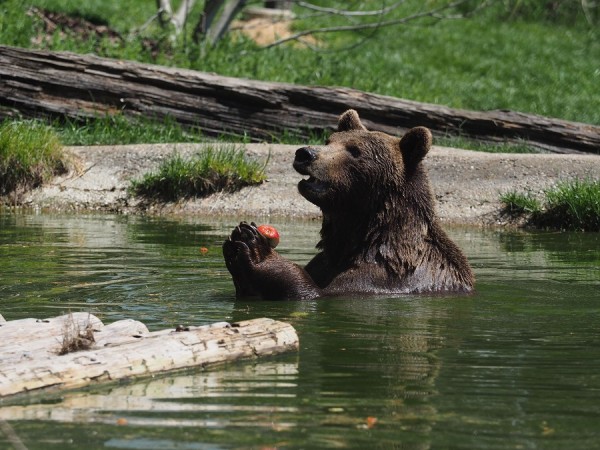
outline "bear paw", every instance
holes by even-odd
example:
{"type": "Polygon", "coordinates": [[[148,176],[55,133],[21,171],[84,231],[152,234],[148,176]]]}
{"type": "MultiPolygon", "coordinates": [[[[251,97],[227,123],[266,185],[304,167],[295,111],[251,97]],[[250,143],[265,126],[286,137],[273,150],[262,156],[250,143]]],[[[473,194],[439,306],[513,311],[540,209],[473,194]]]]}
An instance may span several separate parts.
{"type": "Polygon", "coordinates": [[[273,252],[272,248],[268,239],[259,232],[255,223],[241,222],[232,232],[230,236],[223,245],[223,251],[227,267],[229,268],[231,273],[247,270],[251,270],[270,256],[273,252]]]}

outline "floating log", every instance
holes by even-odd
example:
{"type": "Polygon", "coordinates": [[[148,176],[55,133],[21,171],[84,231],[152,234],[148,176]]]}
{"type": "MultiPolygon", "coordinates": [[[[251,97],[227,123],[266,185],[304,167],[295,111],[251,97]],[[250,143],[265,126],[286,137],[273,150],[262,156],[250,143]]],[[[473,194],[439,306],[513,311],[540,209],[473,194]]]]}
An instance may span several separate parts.
{"type": "Polygon", "coordinates": [[[71,389],[94,383],[148,376],[169,371],[199,367],[241,359],[270,355],[298,349],[298,337],[293,327],[289,324],[266,318],[255,319],[233,323],[221,322],[199,327],[179,327],[175,329],[149,332],[143,323],[132,320],[119,321],[106,326],[96,317],[87,313],[75,313],[51,319],[25,319],[1,323],[0,330],[0,397],[49,388],[71,389]],[[65,347],[65,340],[70,342],[78,338],[84,339],[87,349],[60,354],[65,347]]]}
{"type": "Polygon", "coordinates": [[[193,71],[71,53],[31,50],[0,46],[0,115],[46,116],[79,119],[119,113],[162,119],[169,116],[185,126],[198,127],[207,134],[217,135],[248,136],[256,140],[264,140],[284,131],[292,132],[304,139],[317,132],[331,131],[340,113],[349,108],[355,108],[368,128],[394,134],[417,125],[427,126],[439,134],[455,133],[482,140],[521,143],[526,140],[530,145],[561,153],[574,152],[600,153],[600,126],[585,124],[502,110],[476,112],[411,101],[344,88],[318,87],[240,79],[193,71]]]}

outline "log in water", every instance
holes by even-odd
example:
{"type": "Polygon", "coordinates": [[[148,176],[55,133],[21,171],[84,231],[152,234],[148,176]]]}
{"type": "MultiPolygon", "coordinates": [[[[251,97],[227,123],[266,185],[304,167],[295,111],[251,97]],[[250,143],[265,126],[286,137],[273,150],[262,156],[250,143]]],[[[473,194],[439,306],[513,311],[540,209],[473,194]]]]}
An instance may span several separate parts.
{"type": "Polygon", "coordinates": [[[298,349],[298,337],[293,327],[286,323],[266,318],[255,319],[233,323],[222,322],[196,327],[192,326],[149,332],[145,325],[135,320],[122,320],[106,326],[94,315],[86,313],[74,313],[50,319],[24,319],[0,323],[0,397],[51,387],[65,389],[81,387],[92,383],[107,382],[197,367],[205,367],[212,364],[277,354],[298,349]]]}

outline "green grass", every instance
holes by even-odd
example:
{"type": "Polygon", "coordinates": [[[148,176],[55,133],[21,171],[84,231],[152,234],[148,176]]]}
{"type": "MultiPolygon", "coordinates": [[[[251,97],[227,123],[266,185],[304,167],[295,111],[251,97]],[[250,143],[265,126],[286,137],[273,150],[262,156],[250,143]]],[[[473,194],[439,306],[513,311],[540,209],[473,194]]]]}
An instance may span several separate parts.
{"type": "MultiPolygon", "coordinates": [[[[95,118],[88,118],[78,121],[68,120],[47,122],[42,119],[34,121],[41,125],[46,124],[54,129],[63,144],[69,146],[110,145],[176,143],[196,143],[231,142],[231,136],[225,136],[211,137],[203,135],[200,128],[186,128],[171,118],[157,119],[142,117],[133,118],[119,114],[111,116],[107,115],[95,118]]],[[[319,133],[312,133],[306,140],[289,131],[285,131],[281,133],[272,135],[269,142],[280,144],[296,144],[300,142],[308,144],[321,144],[326,140],[326,136],[319,133]]],[[[250,138],[246,136],[238,136],[237,141],[242,144],[250,142],[250,138]]]]}
{"type": "MultiPolygon", "coordinates": [[[[4,0],[0,5],[0,43],[23,46],[96,53],[100,55],[189,68],[232,76],[302,84],[346,86],[377,93],[454,107],[477,110],[508,109],[600,125],[600,98],[597,87],[600,83],[600,29],[597,19],[599,6],[592,7],[596,22],[589,23],[583,15],[579,1],[511,0],[492,2],[494,6],[469,19],[437,21],[430,18],[376,31],[318,35],[324,44],[320,52],[286,45],[263,51],[244,39],[225,39],[212,49],[195,45],[191,41],[191,27],[175,42],[170,41],[156,26],[150,26],[140,34],[128,34],[132,30],[139,27],[155,13],[155,3],[144,0],[91,2],[74,2],[66,0],[30,0],[26,3],[15,0],[4,0]],[[80,41],[75,36],[58,37],[42,42],[32,40],[42,30],[39,19],[25,16],[28,5],[66,12],[104,22],[124,35],[122,43],[91,37],[80,41]],[[149,49],[148,39],[154,43],[149,49]]],[[[348,23],[341,19],[312,17],[297,24],[298,29],[315,26],[348,23]]],[[[394,13],[398,18],[437,1],[409,0],[394,13]]],[[[381,8],[381,1],[351,2],[365,9],[381,8]]],[[[201,7],[199,3],[190,22],[194,23],[201,7]]]]}
{"type": "Polygon", "coordinates": [[[122,145],[142,143],[161,143],[188,142],[192,143],[205,142],[206,138],[199,132],[186,129],[174,120],[169,118],[161,120],[143,117],[135,118],[129,118],[121,114],[110,116],[106,115],[95,119],[87,119],[80,121],[73,121],[69,120],[61,122],[57,121],[50,123],[59,135],[62,142],[66,145],[79,145],[83,146],[94,145],[122,145]]]}
{"type": "Polygon", "coordinates": [[[531,146],[525,141],[519,143],[497,142],[491,142],[479,141],[462,136],[456,136],[448,135],[446,136],[434,138],[434,144],[436,145],[478,151],[493,153],[543,153],[541,149],[531,146]]]}
{"type": "Polygon", "coordinates": [[[562,182],[544,192],[544,199],[543,203],[538,200],[528,193],[510,192],[501,195],[501,200],[505,207],[505,212],[514,216],[522,216],[526,218],[529,225],[544,228],[561,229],[583,231],[600,231],[600,180],[585,179],[587,180],[574,179],[562,182]]]}
{"type": "Polygon", "coordinates": [[[262,164],[247,157],[243,149],[230,145],[209,147],[193,157],[187,159],[177,154],[169,158],[162,163],[156,172],[152,172],[145,175],[139,180],[133,180],[130,189],[130,194],[151,200],[170,201],[175,201],[182,198],[203,197],[219,191],[234,191],[246,186],[260,184],[265,180],[264,169],[266,162],[262,164]]]}
{"type": "MultiPolygon", "coordinates": [[[[366,91],[459,108],[478,110],[508,109],[583,122],[600,124],[600,99],[596,92],[600,80],[600,71],[596,62],[600,59],[600,34],[584,25],[572,26],[541,21],[501,20],[490,13],[472,19],[436,22],[425,20],[410,25],[383,29],[357,48],[342,50],[360,38],[356,35],[322,36],[333,51],[320,52],[282,47],[257,52],[242,44],[224,42],[216,52],[207,54],[205,58],[189,61],[193,68],[230,75],[306,84],[347,86],[366,91]],[[240,57],[242,47],[248,52],[240,57]]],[[[312,19],[305,27],[315,26],[312,19]]]]}
{"type": "Polygon", "coordinates": [[[540,223],[550,226],[554,224],[560,223],[560,228],[588,231],[600,231],[600,180],[572,180],[574,181],[560,183],[554,188],[545,192],[546,200],[546,205],[541,218],[539,219],[540,223]]]}
{"type": "Polygon", "coordinates": [[[513,191],[510,191],[505,193],[501,194],[500,200],[504,205],[506,212],[512,215],[533,214],[538,214],[541,210],[541,203],[529,193],[525,193],[513,191]]]}
{"type": "Polygon", "coordinates": [[[37,187],[57,175],[67,171],[68,159],[64,152],[58,136],[51,128],[41,123],[32,121],[14,122],[6,120],[0,124],[0,195],[6,195],[17,190],[23,190],[37,187]]]}
{"type": "Polygon", "coordinates": [[[584,2],[569,0],[506,0],[499,2],[495,5],[496,12],[503,17],[510,19],[518,18],[532,20],[541,20],[548,23],[553,23],[574,24],[583,22],[587,22],[590,26],[597,24],[600,17],[600,9],[598,4],[589,2],[584,2]]]}
{"type": "MultiPolygon", "coordinates": [[[[66,171],[69,161],[63,150],[62,142],[72,145],[187,142],[206,142],[205,138],[200,134],[188,132],[174,121],[154,121],[147,119],[133,121],[118,115],[78,123],[70,122],[57,126],[60,134],[42,121],[5,121],[0,124],[0,195],[6,195],[16,190],[24,190],[37,187],[53,177],[66,171]]],[[[185,159],[178,154],[166,160],[155,173],[146,174],[142,179],[132,181],[130,192],[134,195],[156,200],[174,201],[181,198],[206,196],[221,190],[232,191],[248,185],[258,184],[264,181],[264,168],[266,162],[262,164],[246,157],[244,150],[231,145],[220,144],[208,145],[207,149],[192,158],[185,159]]]]}

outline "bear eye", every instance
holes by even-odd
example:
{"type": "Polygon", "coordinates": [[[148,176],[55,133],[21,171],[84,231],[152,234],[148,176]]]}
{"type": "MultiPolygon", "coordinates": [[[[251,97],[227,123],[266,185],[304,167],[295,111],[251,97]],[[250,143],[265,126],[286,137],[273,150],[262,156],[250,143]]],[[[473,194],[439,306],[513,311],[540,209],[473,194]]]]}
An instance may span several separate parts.
{"type": "Polygon", "coordinates": [[[354,145],[348,145],[346,148],[349,153],[355,158],[360,156],[361,152],[358,146],[354,145]]]}

